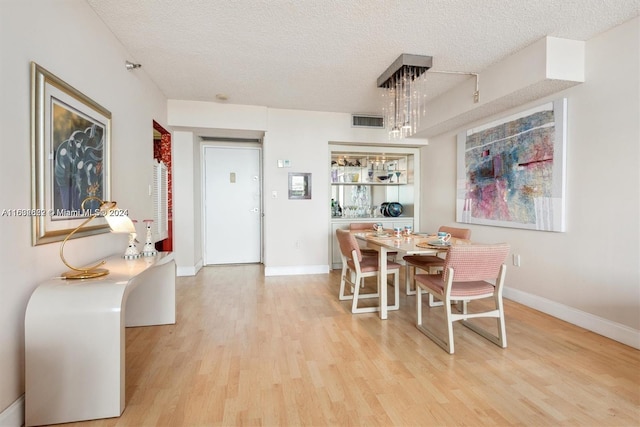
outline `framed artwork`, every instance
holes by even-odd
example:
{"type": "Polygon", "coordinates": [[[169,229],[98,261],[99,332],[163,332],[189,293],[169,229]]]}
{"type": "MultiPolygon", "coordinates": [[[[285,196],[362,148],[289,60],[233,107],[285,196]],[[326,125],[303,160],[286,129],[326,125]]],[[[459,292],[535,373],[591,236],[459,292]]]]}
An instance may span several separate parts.
{"type": "MultiPolygon", "coordinates": [[[[110,187],[110,147],[111,113],[89,98],[37,64],[31,62],[31,119],[32,223],[32,244],[37,245],[60,241],[98,208],[99,202],[93,200],[85,203],[84,210],[80,207],[84,199],[91,196],[104,200],[111,200],[110,187]]],[[[73,238],[107,232],[109,228],[104,218],[96,218],[91,224],[76,232],[73,238]]]]}
{"type": "Polygon", "coordinates": [[[289,173],[288,178],[288,199],[311,199],[311,173],[289,173]]]}
{"type": "Polygon", "coordinates": [[[565,232],[565,177],[567,129],[566,122],[568,101],[564,98],[458,133],[457,176],[457,194],[456,213],[458,222],[546,231],[565,232]]]}

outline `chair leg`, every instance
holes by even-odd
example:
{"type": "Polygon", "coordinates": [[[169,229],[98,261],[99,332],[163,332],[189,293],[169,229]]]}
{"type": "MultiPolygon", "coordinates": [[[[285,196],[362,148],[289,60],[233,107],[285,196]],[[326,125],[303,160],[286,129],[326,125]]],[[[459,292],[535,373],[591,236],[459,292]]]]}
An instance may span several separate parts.
{"type": "Polygon", "coordinates": [[[356,275],[356,278],[354,282],[354,289],[351,313],[366,313],[379,311],[379,306],[362,307],[358,307],[358,302],[362,299],[375,298],[379,297],[379,290],[375,293],[369,293],[360,295],[361,290],[364,286],[364,277],[356,275]]]}
{"type": "Polygon", "coordinates": [[[341,276],[340,287],[339,296],[339,300],[348,300],[353,298],[352,294],[348,296],[344,294],[345,290],[346,279],[347,269],[346,262],[343,262],[343,266],[341,276]]]}
{"type": "Polygon", "coordinates": [[[505,322],[503,302],[499,296],[496,296],[496,305],[498,309],[499,316],[497,320],[498,334],[498,340],[497,344],[503,348],[507,348],[507,342],[505,322]]]}
{"type": "Polygon", "coordinates": [[[451,302],[445,299],[442,303],[444,307],[445,313],[445,318],[447,330],[447,339],[443,348],[451,354],[455,353],[454,352],[453,324],[452,314],[451,309],[451,302]]]}
{"type": "Polygon", "coordinates": [[[354,284],[354,288],[352,306],[352,313],[357,313],[358,311],[358,299],[360,291],[361,285],[360,287],[360,282],[363,278],[357,277],[355,282],[353,282],[354,284]]]}
{"type": "Polygon", "coordinates": [[[443,302],[439,300],[436,300],[434,296],[430,293],[429,294],[429,299],[428,303],[429,307],[438,307],[443,305],[443,302]]]}
{"type": "Polygon", "coordinates": [[[352,313],[360,313],[377,311],[379,307],[369,307],[359,308],[358,303],[360,299],[360,291],[364,286],[364,277],[356,276],[354,283],[354,290],[352,306],[352,313]]]}
{"type": "MultiPolygon", "coordinates": [[[[494,294],[496,309],[490,312],[483,313],[483,315],[477,317],[495,317],[497,324],[497,335],[495,335],[489,331],[467,320],[463,320],[462,324],[468,328],[482,336],[488,340],[502,348],[507,348],[507,343],[503,302],[500,296],[494,294]]],[[[465,314],[466,312],[466,306],[465,308],[465,314]]]]}
{"type": "MultiPolygon", "coordinates": [[[[438,307],[443,305],[442,301],[435,299],[433,295],[429,293],[429,307],[438,307]]],[[[429,267],[428,270],[428,274],[438,274],[442,269],[442,267],[429,267]]]]}
{"type": "Polygon", "coordinates": [[[412,282],[414,282],[415,271],[415,267],[411,266],[412,265],[408,263],[406,264],[405,277],[405,291],[406,295],[415,295],[416,291],[415,290],[415,283],[413,283],[413,289],[412,286],[412,282]]]}
{"type": "Polygon", "coordinates": [[[399,308],[399,298],[400,294],[399,285],[399,269],[393,273],[394,279],[394,305],[392,306],[388,306],[388,310],[398,310],[399,308]]]}
{"type": "Polygon", "coordinates": [[[505,319],[503,302],[502,297],[498,295],[496,298],[496,306],[497,304],[499,314],[498,323],[500,342],[501,348],[506,348],[507,346],[506,328],[505,323],[505,319]]]}
{"type": "MultiPolygon", "coordinates": [[[[450,354],[453,354],[453,349],[452,338],[447,341],[443,339],[439,336],[435,334],[432,330],[423,325],[422,314],[422,292],[418,292],[416,298],[416,325],[417,329],[429,338],[440,347],[446,351],[450,354]]],[[[449,321],[448,323],[450,326],[451,324],[449,321]]]]}
{"type": "MultiPolygon", "coordinates": [[[[417,273],[418,267],[413,266],[407,263],[406,265],[405,286],[405,291],[406,295],[415,295],[418,288],[415,282],[415,276],[417,273]]],[[[423,293],[429,293],[425,290],[422,290],[423,293]]]]}
{"type": "MultiPolygon", "coordinates": [[[[422,323],[422,292],[416,292],[416,326],[421,329],[422,323]]],[[[419,291],[420,289],[416,283],[416,291],[419,291]]]]}

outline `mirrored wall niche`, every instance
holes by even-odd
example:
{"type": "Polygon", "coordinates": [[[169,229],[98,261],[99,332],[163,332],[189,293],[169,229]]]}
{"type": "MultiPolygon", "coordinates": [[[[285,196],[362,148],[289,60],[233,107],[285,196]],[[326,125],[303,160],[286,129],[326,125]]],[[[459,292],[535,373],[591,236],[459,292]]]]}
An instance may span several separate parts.
{"type": "Polygon", "coordinates": [[[371,223],[380,222],[387,228],[410,226],[419,231],[420,197],[420,152],[418,148],[402,147],[361,146],[330,144],[329,182],[331,199],[327,204],[330,214],[331,229],[330,242],[330,256],[332,268],[341,268],[340,252],[335,235],[336,229],[349,229],[350,223],[361,222],[371,223]],[[401,203],[403,212],[398,216],[384,215],[381,209],[384,203],[401,203]]]}
{"type": "Polygon", "coordinates": [[[368,147],[373,151],[360,152],[351,147],[340,147],[351,149],[344,151],[333,148],[331,154],[330,177],[331,193],[331,217],[335,219],[371,219],[385,216],[381,209],[384,203],[396,202],[402,205],[401,217],[414,217],[416,202],[419,196],[416,183],[415,168],[417,153],[403,152],[391,152],[383,151],[379,148],[368,147]]]}

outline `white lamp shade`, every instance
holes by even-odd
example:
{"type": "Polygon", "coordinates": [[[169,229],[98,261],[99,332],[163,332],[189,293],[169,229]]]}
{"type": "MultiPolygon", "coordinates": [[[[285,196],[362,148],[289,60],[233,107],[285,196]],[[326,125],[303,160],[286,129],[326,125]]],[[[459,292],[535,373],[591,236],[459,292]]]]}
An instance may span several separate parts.
{"type": "Polygon", "coordinates": [[[117,233],[136,233],[135,227],[132,220],[128,216],[119,214],[115,216],[109,213],[104,216],[107,222],[110,227],[112,232],[117,233]]]}

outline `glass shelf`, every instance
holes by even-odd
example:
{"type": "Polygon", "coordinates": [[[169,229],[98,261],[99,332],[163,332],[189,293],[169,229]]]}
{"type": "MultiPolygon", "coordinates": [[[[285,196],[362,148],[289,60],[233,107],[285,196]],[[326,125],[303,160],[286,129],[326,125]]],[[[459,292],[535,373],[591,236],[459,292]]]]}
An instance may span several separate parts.
{"type": "Polygon", "coordinates": [[[369,155],[357,155],[339,154],[331,156],[330,183],[335,184],[378,185],[395,185],[408,183],[407,164],[407,156],[384,157],[369,155]]]}
{"type": "Polygon", "coordinates": [[[333,218],[382,218],[379,208],[384,202],[396,202],[411,206],[408,213],[412,214],[412,197],[407,197],[407,187],[412,191],[412,185],[413,174],[409,170],[410,165],[408,156],[403,154],[378,154],[369,152],[359,153],[340,152],[331,154],[330,176],[331,212],[333,218]]]}

